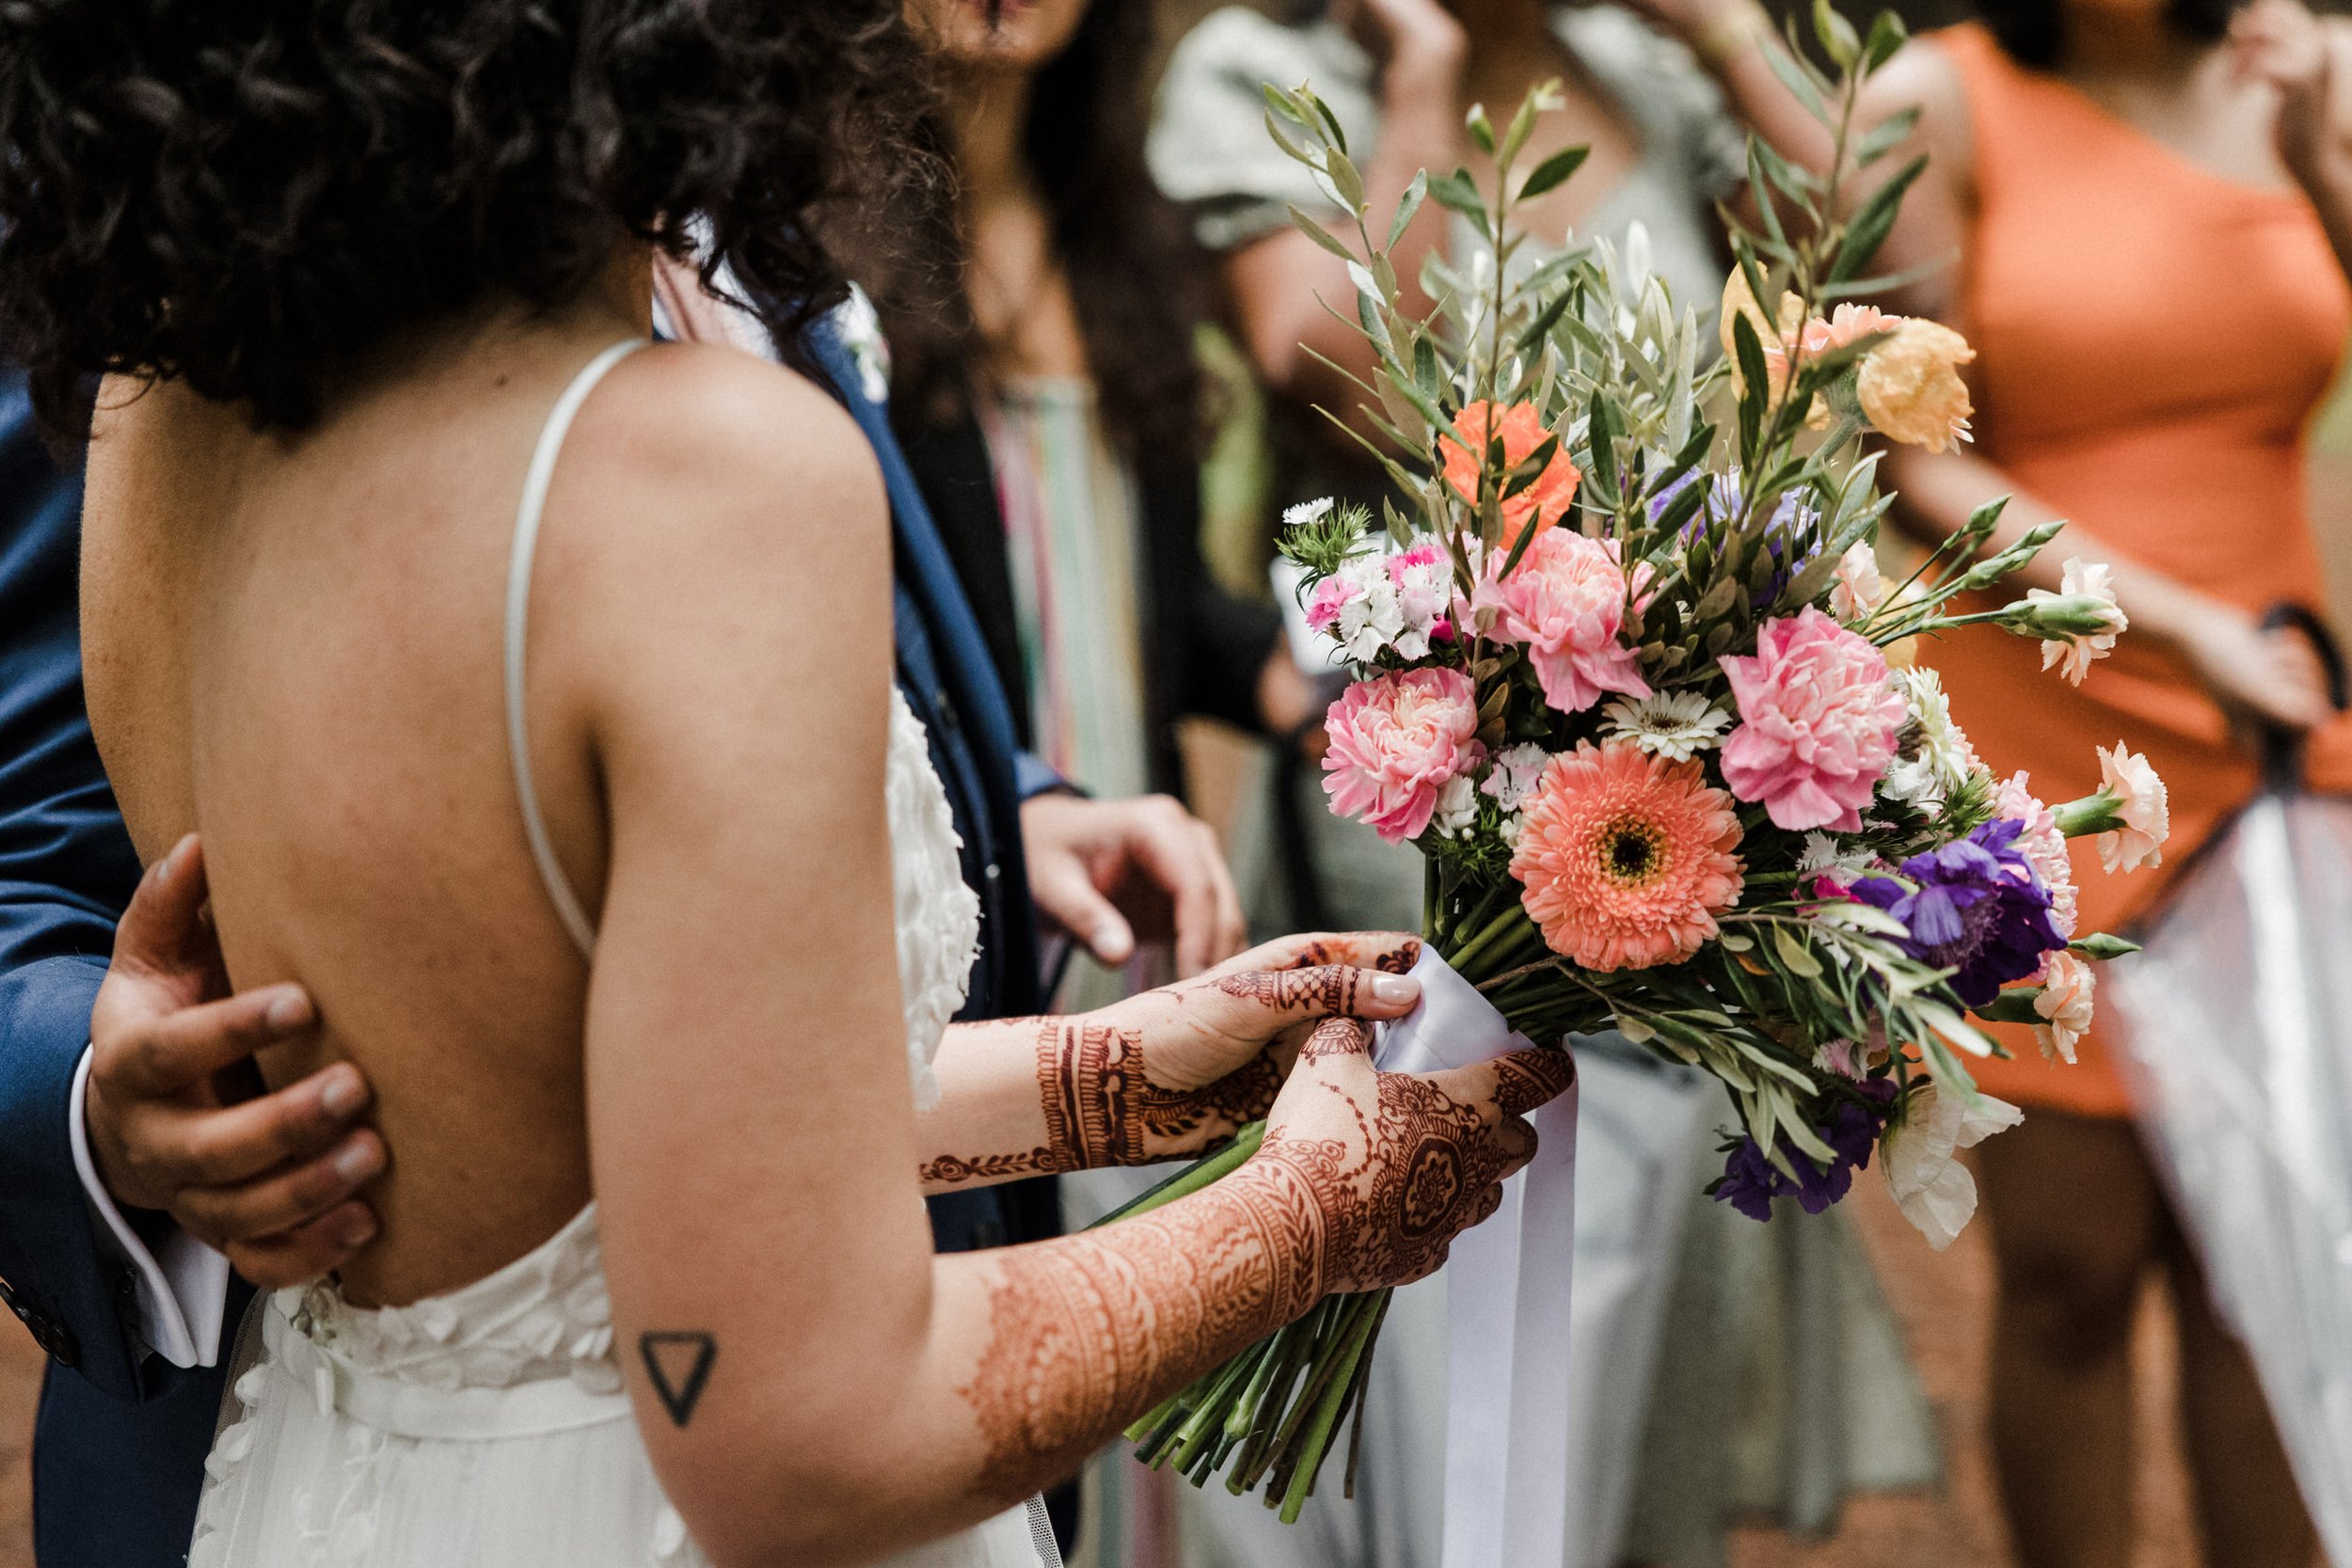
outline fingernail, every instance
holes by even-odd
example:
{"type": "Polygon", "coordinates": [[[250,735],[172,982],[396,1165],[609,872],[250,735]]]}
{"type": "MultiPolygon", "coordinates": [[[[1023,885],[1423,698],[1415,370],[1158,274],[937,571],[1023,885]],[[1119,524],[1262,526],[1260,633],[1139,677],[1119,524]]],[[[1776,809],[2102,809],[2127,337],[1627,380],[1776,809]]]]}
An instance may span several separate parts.
{"type": "Polygon", "coordinates": [[[329,1070],[321,1088],[321,1102],[329,1115],[339,1119],[346,1118],[354,1115],[365,1104],[367,1098],[365,1084],[358,1069],[345,1066],[329,1070]]]}
{"type": "Polygon", "coordinates": [[[1407,976],[1382,974],[1373,980],[1371,990],[1374,999],[1386,1005],[1401,1005],[1414,1003],[1422,994],[1422,986],[1418,980],[1407,976]]]}
{"type": "Polygon", "coordinates": [[[333,1168],[342,1180],[356,1183],[372,1177],[378,1168],[378,1157],[372,1143],[359,1140],[337,1153],[333,1160],[333,1168]]]}
{"type": "Polygon", "coordinates": [[[372,1212],[362,1209],[342,1220],[336,1227],[339,1240],[345,1246],[355,1248],[364,1244],[376,1234],[377,1223],[372,1212]]]}
{"type": "Polygon", "coordinates": [[[296,989],[286,989],[272,998],[265,1010],[264,1019],[269,1027],[280,1033],[291,1032],[307,1025],[312,1019],[312,1010],[307,994],[296,989]]]}

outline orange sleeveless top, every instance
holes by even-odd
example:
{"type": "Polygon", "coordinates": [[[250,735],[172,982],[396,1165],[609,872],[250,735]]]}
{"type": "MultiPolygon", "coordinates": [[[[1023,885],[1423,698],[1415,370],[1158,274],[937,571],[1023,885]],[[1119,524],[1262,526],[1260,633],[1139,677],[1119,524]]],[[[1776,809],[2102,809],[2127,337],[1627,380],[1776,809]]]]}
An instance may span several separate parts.
{"type": "MultiPolygon", "coordinates": [[[[2256,613],[2281,600],[2319,605],[2322,578],[2304,503],[2301,435],[2330,381],[2352,320],[2352,297],[2315,213],[2300,194],[2242,186],[2188,161],[2058,79],[2018,67],[1979,26],[1963,25],[1934,35],[1963,82],[1974,135],[1978,199],[1962,287],[1973,342],[1979,451],[2091,537],[2202,592],[2256,613]]],[[[2224,718],[2182,662],[2128,633],[2077,690],[2041,670],[2037,643],[1978,631],[1924,650],[1942,673],[1956,715],[1995,774],[2029,770],[2037,796],[2055,804],[2092,792],[2101,783],[2093,747],[2122,741],[2147,754],[2169,786],[2172,830],[2163,869],[2109,877],[2087,840],[2074,845],[2081,930],[2121,930],[2153,910],[2172,871],[2257,787],[2253,764],[2231,744],[2224,718]]],[[[1982,1086],[2002,1098],[2103,1117],[2126,1114],[2125,1094],[2107,1053],[2123,1044],[2110,1010],[2073,1068],[2045,1066],[2026,1028],[1998,1031],[2017,1059],[1979,1064],[1982,1086]]],[[[2314,738],[2309,759],[2317,787],[2352,790],[2352,725],[2336,724],[2314,738]]],[[[2073,552],[2062,534],[2051,549],[2060,562],[2073,552]]]]}

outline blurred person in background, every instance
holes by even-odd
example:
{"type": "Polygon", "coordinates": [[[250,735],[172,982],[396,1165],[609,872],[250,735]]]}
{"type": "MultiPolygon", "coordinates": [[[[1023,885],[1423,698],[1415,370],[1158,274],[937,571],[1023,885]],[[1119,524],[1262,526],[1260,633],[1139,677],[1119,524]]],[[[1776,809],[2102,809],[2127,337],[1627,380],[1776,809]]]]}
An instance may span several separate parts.
{"type": "MultiPolygon", "coordinates": [[[[1180,42],[1161,86],[1150,154],[1161,189],[1186,205],[1198,241],[1216,255],[1230,323],[1272,394],[1276,489],[1286,503],[1331,495],[1376,505],[1386,482],[1316,409],[1351,416],[1361,396],[1348,378],[1376,375],[1369,344],[1324,303],[1353,296],[1345,263],[1291,226],[1287,208],[1328,214],[1330,201],[1265,133],[1262,86],[1308,84],[1332,107],[1375,198],[1376,230],[1417,171],[1480,166],[1464,126],[1473,103],[1502,119],[1540,82],[1560,80],[1565,104],[1538,122],[1523,167],[1570,144],[1591,148],[1578,176],[1521,210],[1537,249],[1603,238],[1663,279],[1676,301],[1711,311],[1729,261],[1712,204],[1734,195],[1744,171],[1743,119],[1777,137],[1809,129],[1769,60],[1775,27],[1754,0],[1645,0],[1637,7],[1521,0],[1344,0],[1277,20],[1239,5],[1212,12],[1180,42]]],[[[1940,1463],[1925,1402],[1849,1219],[1838,1212],[1768,1231],[1701,1196],[1722,1160],[1712,1132],[1725,1109],[1703,1077],[1608,1035],[1581,1042],[1572,1471],[1580,1560],[1717,1568],[1735,1515],[1774,1515],[1800,1530],[1829,1528],[1851,1490],[1928,1482],[1940,1463]]],[[[1399,1295],[1375,1364],[1372,1431],[1430,1434],[1388,1454],[1368,1449],[1360,1505],[1319,1497],[1304,1560],[1404,1566],[1437,1562],[1445,1323],[1440,1290],[1399,1295]]],[[[1408,926],[1420,920],[1422,857],[1330,815],[1310,768],[1310,736],[1276,779],[1276,810],[1295,825],[1307,863],[1271,925],[1314,917],[1408,926]]],[[[1467,266],[1476,236],[1431,201],[1391,254],[1408,285],[1433,250],[1467,266]]],[[[1303,1551],[1237,1513],[1219,1513],[1230,1555],[1197,1561],[1255,1566],[1303,1551]]]]}
{"type": "MultiPolygon", "coordinates": [[[[1201,461],[1210,429],[1209,382],[1195,356],[1195,333],[1208,316],[1203,267],[1176,208],[1156,191],[1143,164],[1152,21],[1149,0],[910,0],[909,18],[931,46],[943,87],[928,147],[954,172],[951,186],[869,214],[847,240],[853,271],[874,301],[894,422],[1011,701],[1020,741],[1076,786],[1099,796],[1179,795],[1184,784],[1178,721],[1202,715],[1249,730],[1292,731],[1320,716],[1325,700],[1281,647],[1279,612],[1220,588],[1202,559],[1201,461]]],[[[1087,1538],[1102,1562],[1122,1563],[1168,1545],[1166,1482],[1115,1455],[1098,1468],[1087,1538]]],[[[1166,978],[1167,953],[1097,944],[1077,956],[1056,997],[1057,1010],[1086,1011],[1166,978]]],[[[1062,1179],[1070,1221],[1087,1224],[1152,1183],[1152,1177],[1107,1171],[1062,1179]]]]}
{"type": "MultiPolygon", "coordinates": [[[[1917,536],[1937,540],[1989,499],[2012,496],[1990,551],[2048,518],[2073,519],[2028,579],[2055,590],[2069,558],[2106,564],[2132,627],[2077,689],[2043,673],[2032,643],[1997,638],[1932,652],[1957,717],[1996,776],[2030,768],[2038,794],[2061,801],[2100,787],[2082,743],[2121,741],[2151,761],[2170,789],[2172,833],[2162,872],[2109,878],[2086,849],[2075,856],[2079,929],[2121,929],[2158,910],[2169,876],[2259,784],[2250,741],[2264,728],[2312,733],[2308,762],[2319,788],[2352,785],[2352,734],[2328,719],[2322,673],[2309,643],[2259,623],[2274,603],[2317,604],[2321,571],[2303,501],[2300,440],[2352,326],[2352,45],[2344,24],[2317,22],[2294,0],[2017,0],[1906,49],[1875,84],[1878,113],[1920,106],[1916,143],[1932,156],[1881,261],[1881,271],[1960,257],[1905,293],[1899,306],[1953,325],[1977,346],[1975,450],[1894,449],[1888,477],[1917,536]]],[[[2214,1314],[2205,1285],[2131,1122],[2106,1013],[2072,1068],[2049,1069],[2023,1028],[2004,1033],[2016,1059],[1980,1064],[1981,1087],[2029,1108],[2023,1125],[1979,1150],[1998,1269],[1991,1416],[1998,1478],[2019,1560],[2029,1568],[2118,1568],[2133,1560],[2133,1326],[2142,1284],[2154,1274],[2169,1287],[2177,1323],[2182,1433],[2207,1562],[2231,1568],[2298,1568],[2314,1560],[2314,1539],[2243,1348],[2214,1314]]]]}
{"type": "Polygon", "coordinates": [[[1177,721],[1200,714],[1249,729],[1294,726],[1322,710],[1310,683],[1279,650],[1279,613],[1220,589],[1201,559],[1200,457],[1208,436],[1207,383],[1193,353],[1206,295],[1179,215],[1154,190],[1142,164],[1152,7],[1136,0],[910,0],[910,15],[943,66],[944,97],[930,133],[955,177],[953,198],[877,214],[850,248],[879,313],[896,425],[979,619],[1024,743],[1079,788],[1106,797],[1182,792],[1177,721]]]}

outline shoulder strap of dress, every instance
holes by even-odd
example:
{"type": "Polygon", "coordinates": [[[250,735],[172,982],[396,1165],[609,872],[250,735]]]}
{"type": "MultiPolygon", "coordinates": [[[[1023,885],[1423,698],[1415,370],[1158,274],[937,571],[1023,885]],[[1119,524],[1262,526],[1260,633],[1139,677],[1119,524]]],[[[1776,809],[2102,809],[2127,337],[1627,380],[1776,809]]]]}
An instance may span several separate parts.
{"type": "Polygon", "coordinates": [[[527,474],[516,519],[505,597],[503,653],[504,704],[510,755],[521,816],[529,846],[553,907],[583,958],[593,951],[596,931],[557,857],[543,816],[531,762],[526,709],[525,660],[532,566],[548,493],[567,432],[580,408],[605,374],[628,355],[646,345],[646,340],[631,339],[609,346],[577,373],[552,408],[539,437],[527,474]]]}

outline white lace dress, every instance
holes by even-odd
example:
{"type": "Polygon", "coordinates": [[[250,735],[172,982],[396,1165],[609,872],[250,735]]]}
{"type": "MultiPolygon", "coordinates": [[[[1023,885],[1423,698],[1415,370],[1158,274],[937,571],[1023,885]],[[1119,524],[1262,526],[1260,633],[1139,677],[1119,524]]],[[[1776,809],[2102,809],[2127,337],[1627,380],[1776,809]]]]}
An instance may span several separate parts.
{"type": "MultiPolygon", "coordinates": [[[[255,1305],[213,1453],[189,1558],[190,1568],[696,1568],[707,1564],[658,1483],[622,1386],[594,1204],[542,1245],[489,1276],[454,1291],[397,1308],[361,1309],[344,1300],[331,1280],[277,1292],[255,1305]]],[[[898,958],[909,1062],[920,1099],[936,1098],[930,1065],[947,1022],[962,1001],[978,935],[978,901],[961,880],[953,822],[919,722],[894,693],[887,774],[898,958]]],[[[1059,1568],[1025,1508],[890,1560],[888,1568],[1059,1568]]],[[[616,353],[583,371],[541,440],[548,469],[570,414],[616,353]]],[[[536,462],[519,527],[516,571],[525,583],[543,479],[536,462]]],[[[544,841],[525,760],[518,758],[523,812],[536,849],[544,841]]],[[[520,615],[510,615],[510,676],[519,670],[520,615]]],[[[559,907],[571,898],[550,859],[541,859],[559,907]]]]}

